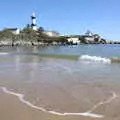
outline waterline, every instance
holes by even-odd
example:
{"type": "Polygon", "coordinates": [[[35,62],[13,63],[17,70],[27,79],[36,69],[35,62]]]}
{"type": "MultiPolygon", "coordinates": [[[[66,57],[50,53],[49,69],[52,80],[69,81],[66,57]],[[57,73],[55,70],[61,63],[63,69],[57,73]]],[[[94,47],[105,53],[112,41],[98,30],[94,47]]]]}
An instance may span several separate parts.
{"type": "Polygon", "coordinates": [[[0,55],[8,55],[10,53],[0,52],[0,55]]]}

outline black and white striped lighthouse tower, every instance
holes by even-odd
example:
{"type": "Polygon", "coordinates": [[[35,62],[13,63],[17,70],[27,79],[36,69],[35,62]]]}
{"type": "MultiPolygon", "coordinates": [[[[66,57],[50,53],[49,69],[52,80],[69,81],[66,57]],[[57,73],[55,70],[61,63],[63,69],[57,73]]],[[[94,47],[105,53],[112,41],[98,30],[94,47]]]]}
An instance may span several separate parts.
{"type": "Polygon", "coordinates": [[[37,30],[36,17],[35,13],[33,13],[31,17],[32,23],[31,25],[32,29],[36,31],[37,30]]]}

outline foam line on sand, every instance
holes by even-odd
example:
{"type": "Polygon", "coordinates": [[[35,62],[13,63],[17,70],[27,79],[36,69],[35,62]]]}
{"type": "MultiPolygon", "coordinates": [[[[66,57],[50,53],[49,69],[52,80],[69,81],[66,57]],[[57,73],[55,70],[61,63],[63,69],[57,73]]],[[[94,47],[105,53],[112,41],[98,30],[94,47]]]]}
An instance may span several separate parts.
{"type": "Polygon", "coordinates": [[[107,100],[103,102],[101,102],[95,105],[95,107],[94,105],[92,109],[87,112],[81,113],[62,113],[54,111],[48,111],[44,108],[40,107],[34,105],[28,101],[24,99],[24,95],[22,94],[17,93],[10,91],[5,87],[0,87],[4,93],[16,96],[16,98],[17,96],[19,100],[23,103],[30,107],[41,111],[44,112],[55,115],[64,116],[82,116],[96,118],[102,118],[105,116],[101,115],[92,113],[93,111],[101,105],[109,103],[114,99],[117,97],[115,93],[113,93],[113,96],[107,100]]]}
{"type": "Polygon", "coordinates": [[[112,91],[111,93],[112,95],[113,96],[108,99],[104,101],[98,103],[91,108],[88,112],[92,113],[93,111],[102,105],[108,104],[113,101],[113,100],[117,98],[117,97],[116,93],[112,91]]]}

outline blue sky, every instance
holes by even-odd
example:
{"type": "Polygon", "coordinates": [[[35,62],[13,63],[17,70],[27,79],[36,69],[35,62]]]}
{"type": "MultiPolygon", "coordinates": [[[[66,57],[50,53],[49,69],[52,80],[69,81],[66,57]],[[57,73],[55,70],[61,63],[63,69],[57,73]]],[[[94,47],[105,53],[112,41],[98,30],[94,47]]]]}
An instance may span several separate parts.
{"type": "Polygon", "coordinates": [[[37,17],[37,22],[38,26],[41,26],[49,30],[55,30],[62,34],[83,34],[87,31],[85,30],[90,30],[94,32],[99,34],[105,38],[112,40],[120,40],[120,14],[119,16],[120,8],[120,0],[0,0],[0,29],[2,29],[8,27],[16,27],[23,28],[26,24],[31,23],[30,17],[33,11],[36,13],[37,17]]]}

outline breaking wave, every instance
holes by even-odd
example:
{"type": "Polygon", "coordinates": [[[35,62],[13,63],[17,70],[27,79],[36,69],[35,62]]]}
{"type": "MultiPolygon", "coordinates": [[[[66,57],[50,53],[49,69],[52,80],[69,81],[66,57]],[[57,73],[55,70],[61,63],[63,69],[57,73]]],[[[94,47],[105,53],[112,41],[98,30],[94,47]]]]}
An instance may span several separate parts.
{"type": "Polygon", "coordinates": [[[79,59],[81,61],[91,62],[102,63],[111,63],[112,62],[111,59],[103,57],[97,56],[83,55],[81,55],[79,59]]]}
{"type": "Polygon", "coordinates": [[[92,63],[90,62],[97,63],[108,63],[106,64],[115,63],[120,63],[120,57],[108,57],[94,56],[89,55],[85,54],[81,55],[82,56],[76,55],[63,55],[49,54],[33,54],[36,55],[40,55],[41,57],[52,58],[63,59],[74,60],[78,60],[83,62],[87,62],[92,63]]]}

